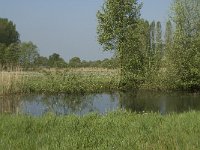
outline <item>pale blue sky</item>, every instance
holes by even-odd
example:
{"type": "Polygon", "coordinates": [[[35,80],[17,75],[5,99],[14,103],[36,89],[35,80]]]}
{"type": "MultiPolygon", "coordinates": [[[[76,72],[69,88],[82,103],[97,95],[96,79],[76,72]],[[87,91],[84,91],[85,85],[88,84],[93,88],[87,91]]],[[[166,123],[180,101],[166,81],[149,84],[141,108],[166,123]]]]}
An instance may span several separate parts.
{"type": "MultiPolygon", "coordinates": [[[[96,39],[96,27],[97,23],[96,18],[96,13],[101,7],[104,1],[105,0],[38,0],[0,0],[0,18],[7,18],[15,23],[20,36],[21,41],[31,41],[37,45],[39,49],[41,55],[48,56],[55,52],[60,54],[66,61],[75,56],[82,58],[80,59],[91,60],[102,59],[106,57],[110,57],[112,55],[109,53],[103,52],[101,47],[98,43],[96,39]]],[[[141,0],[144,4],[141,13],[142,13],[142,17],[148,20],[160,20],[163,24],[167,18],[171,0],[141,0]]]]}

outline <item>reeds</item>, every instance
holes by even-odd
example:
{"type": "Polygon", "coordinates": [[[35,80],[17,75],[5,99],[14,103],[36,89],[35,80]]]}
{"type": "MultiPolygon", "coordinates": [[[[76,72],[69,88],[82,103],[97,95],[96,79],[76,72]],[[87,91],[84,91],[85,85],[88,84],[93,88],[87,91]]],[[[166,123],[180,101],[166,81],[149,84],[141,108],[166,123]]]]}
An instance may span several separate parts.
{"type": "Polygon", "coordinates": [[[21,91],[20,88],[21,88],[20,86],[21,84],[19,83],[23,83],[22,78],[22,73],[20,71],[16,71],[12,72],[1,71],[0,74],[0,95],[8,94],[17,92],[21,91]]]}
{"type": "Polygon", "coordinates": [[[27,92],[46,93],[91,93],[96,92],[94,93],[103,92],[117,90],[118,81],[118,77],[117,74],[106,71],[99,72],[91,71],[72,70],[69,70],[65,71],[49,71],[45,72],[35,75],[31,75],[27,76],[25,80],[24,79],[23,91],[27,93],[27,92]]]}
{"type": "Polygon", "coordinates": [[[10,72],[0,71],[0,95],[6,94],[17,93],[90,93],[107,92],[117,90],[118,80],[118,75],[116,70],[100,69],[91,68],[89,69],[81,68],[83,69],[78,69],[56,70],[45,70],[38,72],[24,72],[20,71],[10,72]]]}

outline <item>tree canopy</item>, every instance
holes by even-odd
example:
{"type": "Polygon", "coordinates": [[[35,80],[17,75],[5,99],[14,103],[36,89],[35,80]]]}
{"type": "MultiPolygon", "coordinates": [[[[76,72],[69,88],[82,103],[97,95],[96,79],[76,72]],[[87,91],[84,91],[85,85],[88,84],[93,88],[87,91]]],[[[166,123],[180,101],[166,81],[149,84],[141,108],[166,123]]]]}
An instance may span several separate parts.
{"type": "Polygon", "coordinates": [[[7,45],[7,46],[13,43],[18,43],[20,41],[19,38],[19,33],[17,32],[15,24],[11,21],[7,20],[9,19],[4,18],[0,18],[0,43],[7,45]]]}
{"type": "Polygon", "coordinates": [[[137,76],[139,72],[141,64],[135,62],[136,58],[140,63],[141,59],[141,53],[139,52],[139,48],[138,39],[136,31],[139,19],[140,19],[140,12],[141,6],[142,5],[138,4],[137,0],[106,0],[101,10],[97,12],[98,25],[97,28],[98,39],[99,43],[103,46],[104,50],[114,50],[117,55],[118,56],[120,61],[121,79],[120,86],[126,86],[124,81],[125,81],[128,76],[129,80],[130,74],[134,73],[135,74],[131,77],[135,76],[137,76]]]}

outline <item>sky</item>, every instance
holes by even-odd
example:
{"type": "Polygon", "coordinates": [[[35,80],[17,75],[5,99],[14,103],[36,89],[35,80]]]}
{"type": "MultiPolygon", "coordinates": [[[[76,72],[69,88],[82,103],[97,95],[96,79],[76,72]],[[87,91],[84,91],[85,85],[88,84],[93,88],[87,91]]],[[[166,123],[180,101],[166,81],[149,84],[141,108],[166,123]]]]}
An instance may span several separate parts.
{"type": "MultiPolygon", "coordinates": [[[[101,45],[98,44],[97,39],[96,29],[97,25],[96,12],[101,9],[104,2],[104,0],[37,0],[0,0],[0,18],[7,18],[15,23],[17,30],[20,34],[20,41],[25,42],[32,41],[38,47],[40,55],[48,57],[50,55],[54,53],[58,53],[63,58],[67,61],[71,58],[76,56],[81,58],[83,60],[97,60],[111,57],[113,53],[107,52],[103,52],[101,45]]],[[[141,13],[142,18],[149,20],[161,21],[164,25],[168,16],[170,4],[172,0],[139,0],[139,2],[143,2],[143,7],[141,13]]]]}

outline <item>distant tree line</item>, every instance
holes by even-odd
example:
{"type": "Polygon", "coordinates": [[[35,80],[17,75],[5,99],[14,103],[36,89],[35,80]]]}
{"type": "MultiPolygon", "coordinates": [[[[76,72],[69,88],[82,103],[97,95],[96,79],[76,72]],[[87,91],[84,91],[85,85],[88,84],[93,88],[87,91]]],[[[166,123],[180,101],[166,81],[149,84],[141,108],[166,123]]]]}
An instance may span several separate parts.
{"type": "Polygon", "coordinates": [[[107,58],[103,60],[98,60],[90,61],[82,60],[78,57],[74,57],[69,60],[69,62],[65,62],[63,58],[61,58],[59,54],[55,53],[53,53],[53,54],[49,56],[49,58],[43,56],[39,56],[35,61],[35,67],[39,67],[54,68],[74,68],[87,67],[91,67],[108,68],[113,69],[118,68],[119,63],[118,63],[116,58],[111,58],[109,59],[107,58]]]}
{"type": "Polygon", "coordinates": [[[7,19],[3,18],[0,18],[0,69],[8,70],[11,69],[18,67],[22,68],[26,70],[41,67],[51,68],[52,67],[58,68],[73,67],[97,67],[112,68],[116,68],[117,66],[117,60],[114,58],[101,60],[93,61],[88,61],[82,60],[78,57],[74,57],[69,60],[69,62],[66,62],[59,54],[55,53],[54,53],[48,57],[40,56],[39,51],[37,47],[34,43],[30,42],[21,42],[19,33],[17,32],[15,24],[7,19]]]}

